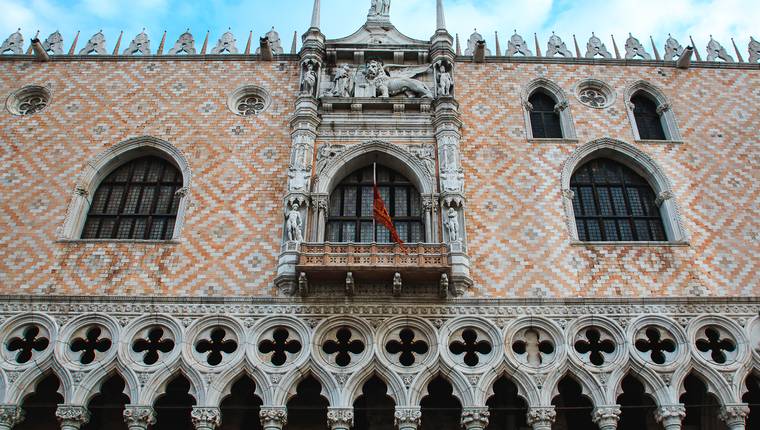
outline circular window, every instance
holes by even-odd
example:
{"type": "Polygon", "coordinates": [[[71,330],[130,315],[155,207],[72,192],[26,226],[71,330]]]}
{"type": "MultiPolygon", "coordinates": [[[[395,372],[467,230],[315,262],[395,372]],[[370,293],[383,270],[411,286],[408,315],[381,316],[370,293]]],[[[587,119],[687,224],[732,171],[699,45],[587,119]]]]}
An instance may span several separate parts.
{"type": "Polygon", "coordinates": [[[267,109],[270,103],[270,99],[267,92],[262,88],[255,86],[247,86],[236,89],[228,99],[228,108],[234,113],[241,116],[252,116],[257,115],[267,109]]]}
{"type": "Polygon", "coordinates": [[[576,88],[576,98],[583,104],[592,108],[601,109],[609,107],[614,101],[614,93],[610,87],[601,81],[590,79],[579,83],[576,88]]]}
{"type": "Polygon", "coordinates": [[[7,101],[6,107],[12,114],[22,116],[32,115],[45,109],[50,101],[50,93],[48,89],[40,86],[26,86],[10,95],[7,101]]]}

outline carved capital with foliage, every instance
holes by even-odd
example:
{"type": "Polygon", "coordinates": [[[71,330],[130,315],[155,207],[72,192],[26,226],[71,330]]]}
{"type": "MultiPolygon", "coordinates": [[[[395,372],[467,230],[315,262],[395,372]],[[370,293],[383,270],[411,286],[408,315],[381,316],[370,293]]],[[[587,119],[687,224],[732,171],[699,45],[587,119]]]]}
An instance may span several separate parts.
{"type": "Polygon", "coordinates": [[[595,408],[592,415],[593,422],[599,426],[600,430],[615,429],[620,418],[621,410],[618,405],[611,405],[609,406],[600,406],[595,408]]]}
{"type": "Polygon", "coordinates": [[[733,428],[734,425],[739,424],[743,424],[745,423],[750,411],[748,405],[744,404],[729,404],[722,407],[719,414],[719,418],[726,423],[729,427],[733,428]]]}
{"type": "Polygon", "coordinates": [[[353,425],[354,417],[354,413],[353,408],[328,408],[327,417],[327,421],[329,428],[334,429],[350,429],[353,425]]]}
{"type": "Polygon", "coordinates": [[[655,412],[655,419],[658,423],[662,423],[663,427],[667,428],[669,423],[676,422],[680,425],[681,421],[682,421],[686,414],[684,405],[668,405],[659,407],[655,412]]]}
{"type": "Polygon", "coordinates": [[[488,425],[490,413],[487,408],[481,407],[477,407],[475,408],[464,408],[461,417],[461,424],[466,430],[475,429],[483,429],[488,425]]]}
{"type": "Polygon", "coordinates": [[[154,409],[150,406],[126,405],[123,414],[125,422],[130,429],[137,428],[147,429],[150,426],[156,424],[156,415],[154,409]]]}
{"type": "Polygon", "coordinates": [[[421,422],[421,411],[419,407],[396,407],[394,415],[394,419],[396,427],[400,429],[414,427],[418,427],[421,422]]]}
{"type": "Polygon", "coordinates": [[[194,407],[191,413],[191,418],[193,425],[197,430],[214,429],[221,424],[221,416],[220,409],[215,407],[194,407]]]}
{"type": "Polygon", "coordinates": [[[0,405],[0,425],[4,425],[8,427],[8,428],[12,428],[23,421],[25,417],[25,413],[21,407],[14,405],[0,405]]]}
{"type": "Polygon", "coordinates": [[[90,421],[90,414],[86,407],[73,405],[59,405],[56,411],[56,417],[61,424],[61,428],[64,430],[71,428],[77,429],[90,421]]]}
{"type": "Polygon", "coordinates": [[[554,423],[556,416],[556,412],[554,406],[548,406],[546,407],[533,407],[529,409],[527,416],[527,423],[535,428],[538,424],[550,427],[552,423],[554,423]]]}
{"type": "Polygon", "coordinates": [[[287,424],[287,411],[285,407],[261,407],[259,415],[261,423],[264,429],[275,427],[282,428],[287,424]]]}

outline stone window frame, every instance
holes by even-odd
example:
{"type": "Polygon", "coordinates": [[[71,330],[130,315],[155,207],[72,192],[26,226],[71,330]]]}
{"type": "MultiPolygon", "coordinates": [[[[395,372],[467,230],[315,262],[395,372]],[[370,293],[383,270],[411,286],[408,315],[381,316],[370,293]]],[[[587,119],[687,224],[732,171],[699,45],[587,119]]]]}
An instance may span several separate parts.
{"type": "Polygon", "coordinates": [[[158,138],[147,136],[142,136],[121,142],[104,151],[88,162],[79,178],[69,205],[59,239],[65,241],[102,242],[166,243],[180,240],[188,204],[187,196],[191,181],[192,174],[186,158],[181,151],[171,144],[158,138]],[[86,222],[93,196],[102,181],[111,173],[125,163],[144,156],[158,156],[173,164],[182,173],[183,187],[178,191],[183,194],[177,213],[172,238],[168,240],[105,239],[82,239],[81,234],[86,222]]]}
{"type": "Polygon", "coordinates": [[[571,240],[576,243],[583,244],[648,246],[688,245],[688,236],[684,227],[680,210],[675,200],[672,185],[670,181],[656,161],[642,151],[628,143],[610,138],[602,138],[587,143],[576,149],[570,157],[564,163],[561,174],[561,190],[566,222],[571,240]],[[596,158],[607,158],[623,164],[647,180],[657,198],[666,235],[666,241],[660,242],[635,242],[623,241],[601,242],[581,242],[578,235],[570,183],[572,176],[579,167],[596,158]]]}
{"type": "Polygon", "coordinates": [[[639,80],[628,86],[625,92],[625,102],[626,110],[632,130],[634,140],[638,142],[651,143],[683,143],[682,137],[670,101],[663,91],[656,86],[644,80],[639,80]],[[631,101],[632,97],[642,92],[656,104],[665,136],[666,140],[647,140],[641,139],[635,117],[634,112],[634,106],[631,101]]]}
{"type": "Polygon", "coordinates": [[[544,78],[537,78],[530,82],[523,90],[521,94],[521,103],[524,116],[527,140],[535,142],[573,142],[577,141],[577,136],[570,108],[569,100],[566,94],[559,85],[548,79],[544,78]],[[544,91],[548,95],[556,100],[557,103],[555,108],[559,110],[560,122],[563,138],[534,138],[530,116],[529,102],[528,101],[532,94],[540,90],[544,91]]]}

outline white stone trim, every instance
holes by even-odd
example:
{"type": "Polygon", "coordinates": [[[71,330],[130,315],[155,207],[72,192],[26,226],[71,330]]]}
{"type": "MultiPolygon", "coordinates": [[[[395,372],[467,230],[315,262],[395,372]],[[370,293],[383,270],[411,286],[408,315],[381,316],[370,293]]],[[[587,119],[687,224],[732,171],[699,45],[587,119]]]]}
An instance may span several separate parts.
{"type": "Polygon", "coordinates": [[[649,143],[681,143],[682,139],[672,107],[672,105],[663,91],[653,84],[644,80],[639,80],[626,87],[624,100],[626,111],[628,115],[632,130],[634,140],[649,143]],[[636,93],[643,92],[656,103],[660,112],[660,117],[666,140],[662,141],[642,140],[639,133],[634,114],[631,99],[636,93]]]}
{"type": "MultiPolygon", "coordinates": [[[[60,236],[59,240],[80,240],[81,235],[91,203],[91,199],[103,179],[120,166],[133,159],[148,155],[160,156],[173,164],[180,170],[183,180],[183,188],[189,191],[192,176],[188,161],[181,151],[170,143],[154,137],[144,136],[129,139],[115,145],[99,154],[87,163],[79,177],[72,194],[72,199],[69,205],[60,236]]],[[[174,228],[172,240],[180,240],[189,198],[186,193],[180,202],[174,228]]]]}
{"type": "Polygon", "coordinates": [[[562,137],[561,141],[571,141],[577,139],[577,136],[570,108],[569,100],[561,87],[549,79],[543,78],[537,78],[524,87],[521,93],[521,104],[524,116],[526,131],[526,138],[530,141],[553,141],[558,139],[538,139],[533,137],[531,121],[530,120],[530,110],[528,109],[529,99],[532,94],[538,90],[542,90],[555,100],[559,113],[562,132],[562,137]]]}
{"type": "MultiPolygon", "coordinates": [[[[576,149],[564,163],[561,174],[561,189],[563,193],[562,200],[571,241],[579,242],[572,201],[569,191],[571,178],[574,172],[585,163],[597,158],[608,158],[626,165],[647,180],[656,195],[674,195],[671,183],[658,163],[645,153],[634,146],[624,142],[610,138],[602,138],[590,142],[576,149]]],[[[688,241],[678,206],[673,198],[667,198],[662,201],[660,209],[668,243],[680,243],[688,241]]],[[[646,244],[650,242],[642,242],[646,244]]]]}

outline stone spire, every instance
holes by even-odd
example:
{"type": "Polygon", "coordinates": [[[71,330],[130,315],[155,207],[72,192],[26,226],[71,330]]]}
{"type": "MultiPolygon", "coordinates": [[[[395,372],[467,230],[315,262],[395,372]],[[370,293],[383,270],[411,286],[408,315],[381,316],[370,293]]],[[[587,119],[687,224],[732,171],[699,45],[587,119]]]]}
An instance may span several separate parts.
{"type": "Polygon", "coordinates": [[[436,21],[437,25],[436,30],[445,30],[446,28],[445,18],[443,4],[443,0],[437,0],[436,7],[436,21]]]}
{"type": "Polygon", "coordinates": [[[310,27],[313,28],[319,28],[320,26],[320,10],[321,12],[320,0],[314,0],[313,10],[312,12],[311,23],[310,27]]]}

